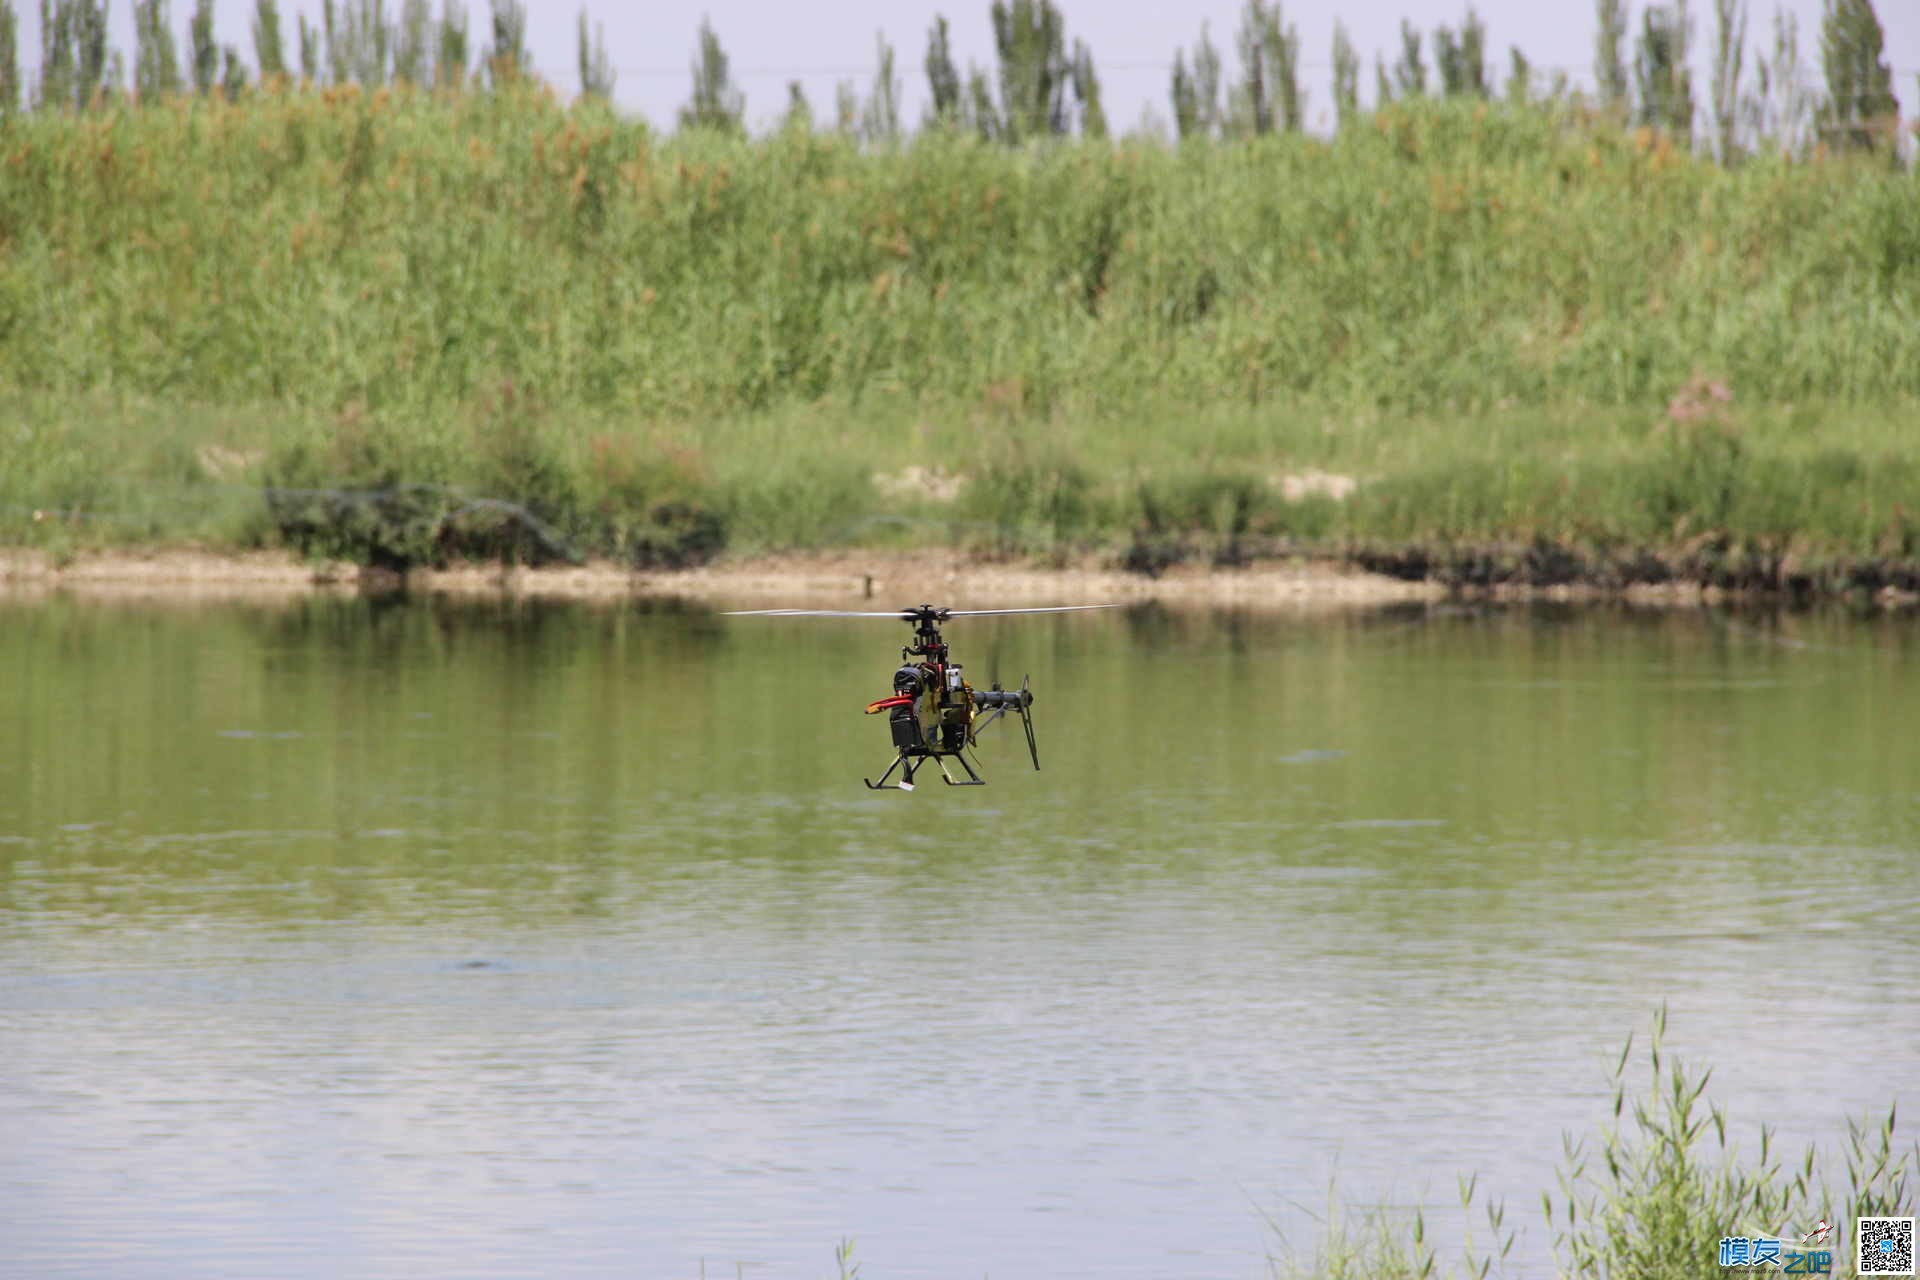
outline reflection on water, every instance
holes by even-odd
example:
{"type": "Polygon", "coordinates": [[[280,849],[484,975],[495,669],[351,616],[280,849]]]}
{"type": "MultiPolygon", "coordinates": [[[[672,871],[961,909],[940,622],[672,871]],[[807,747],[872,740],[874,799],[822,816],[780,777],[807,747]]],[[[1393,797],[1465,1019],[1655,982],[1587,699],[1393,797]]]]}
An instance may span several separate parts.
{"type": "MultiPolygon", "coordinates": [[[[1033,673],[1042,774],[1011,736],[982,747],[989,789],[871,794],[858,784],[887,760],[885,730],[859,710],[885,690],[904,631],[887,623],[720,618],[700,608],[312,601],[274,609],[0,605],[0,895],[0,1273],[169,1276],[495,1274],[820,1276],[849,1234],[871,1275],[1257,1276],[1274,1242],[1263,1217],[1308,1237],[1330,1180],[1356,1201],[1445,1204],[1470,1169],[1524,1210],[1551,1181],[1563,1131],[1589,1132],[1607,1113],[1606,1056],[1664,1000],[1681,1048],[1711,1063],[1737,1130],[1825,1140],[1920,1078],[1920,858],[1919,635],[1909,619],[1411,609],[1328,618],[1153,611],[955,624],[948,636],[974,675],[1033,673]]],[[[1532,1225],[1520,1248],[1544,1260],[1547,1233],[1532,1225]]]]}

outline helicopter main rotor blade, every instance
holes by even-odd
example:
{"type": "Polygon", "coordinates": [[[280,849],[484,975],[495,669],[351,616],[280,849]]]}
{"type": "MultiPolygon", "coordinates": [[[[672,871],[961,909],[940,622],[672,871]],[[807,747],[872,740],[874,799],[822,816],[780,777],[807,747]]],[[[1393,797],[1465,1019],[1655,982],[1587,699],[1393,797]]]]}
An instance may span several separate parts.
{"type": "Polygon", "coordinates": [[[1114,604],[1097,604],[1091,605],[1056,606],[1044,607],[970,610],[949,610],[945,611],[947,617],[1059,613],[1079,611],[1101,610],[1122,607],[1114,604]]]}
{"type": "Polygon", "coordinates": [[[871,611],[815,610],[792,609],[768,609],[764,610],[726,611],[722,616],[773,616],[796,617],[865,617],[888,618],[897,620],[910,619],[915,616],[912,610],[871,611]]]}

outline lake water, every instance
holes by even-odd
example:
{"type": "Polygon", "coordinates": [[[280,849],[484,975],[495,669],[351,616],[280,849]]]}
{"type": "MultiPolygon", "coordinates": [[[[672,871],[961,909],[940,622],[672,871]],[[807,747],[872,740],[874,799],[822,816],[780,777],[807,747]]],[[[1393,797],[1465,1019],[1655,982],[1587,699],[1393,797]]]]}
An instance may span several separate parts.
{"type": "Polygon", "coordinates": [[[1568,1134],[1592,1134],[1609,1115],[1611,1060],[1665,1001],[1674,1045],[1704,1066],[1747,1148],[1761,1123],[1831,1146],[1849,1118],[1920,1093],[1920,622],[1912,618],[1425,607],[1327,616],[1159,611],[954,622],[947,636],[974,676],[1032,674],[1042,773],[1002,726],[981,744],[988,788],[866,792],[891,752],[864,703],[887,693],[903,624],[721,617],[694,605],[572,606],[314,599],[284,606],[135,607],[65,600],[0,606],[0,1274],[43,1276],[829,1276],[848,1236],[867,1277],[1258,1277],[1286,1246],[1307,1253],[1326,1204],[1448,1206],[1461,1173],[1510,1200],[1522,1275],[1551,1265],[1538,1207],[1568,1134]]]}

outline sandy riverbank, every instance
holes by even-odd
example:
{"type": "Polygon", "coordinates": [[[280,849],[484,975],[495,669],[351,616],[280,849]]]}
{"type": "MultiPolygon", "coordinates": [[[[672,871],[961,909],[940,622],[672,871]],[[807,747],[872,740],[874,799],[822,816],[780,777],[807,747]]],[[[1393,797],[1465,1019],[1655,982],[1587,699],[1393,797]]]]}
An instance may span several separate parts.
{"type": "MultiPolygon", "coordinates": [[[[1155,577],[1119,570],[1094,559],[1061,565],[976,559],[947,552],[847,551],[732,558],[687,571],[637,571],[609,562],[532,569],[482,565],[415,570],[403,576],[346,563],[312,564],[286,552],[163,548],[89,551],[57,559],[35,549],[0,549],[0,593],[17,597],[57,593],[80,597],[186,603],[231,599],[294,599],[316,594],[409,593],[471,598],[500,597],[601,601],[679,598],[745,607],[829,607],[882,609],[928,601],[961,607],[1086,602],[1306,609],[1365,607],[1463,597],[1506,600],[1619,601],[1649,605],[1698,605],[1738,601],[1743,594],[1681,581],[1620,587],[1582,584],[1461,589],[1435,579],[1413,580],[1367,571],[1337,560],[1300,557],[1256,561],[1244,567],[1176,566],[1155,577]]],[[[1883,606],[1913,603],[1906,594],[1887,592],[1876,598],[1883,606]]]]}
{"type": "Polygon", "coordinates": [[[491,595],[590,600],[679,597],[756,607],[809,606],[883,609],[928,600],[959,605],[1153,601],[1227,605],[1350,606],[1439,599],[1448,593],[1440,583],[1408,581],[1314,560],[1267,561],[1236,569],[1176,568],[1154,578],[1089,563],[1054,566],[974,560],[945,553],[843,552],[730,559],[692,570],[638,572],[610,563],[528,569],[482,565],[416,570],[402,577],[349,564],[315,565],[273,550],[229,553],[181,549],[90,551],[58,560],[36,550],[0,550],[0,589],[10,594],[66,593],[81,596],[192,601],[395,590],[466,597],[491,595]]]}

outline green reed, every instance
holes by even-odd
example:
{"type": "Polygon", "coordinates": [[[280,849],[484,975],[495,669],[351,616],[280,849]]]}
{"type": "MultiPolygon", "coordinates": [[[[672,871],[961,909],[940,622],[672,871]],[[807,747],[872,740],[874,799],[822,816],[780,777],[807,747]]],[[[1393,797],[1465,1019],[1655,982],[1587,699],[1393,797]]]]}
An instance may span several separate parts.
{"type": "MultiPolygon", "coordinates": [[[[1744,1152],[1730,1135],[1727,1110],[1706,1096],[1712,1071],[1688,1068],[1667,1048],[1665,1007],[1655,1014],[1645,1052],[1645,1087],[1630,1082],[1635,1040],[1630,1035],[1613,1067],[1611,1116],[1596,1133],[1578,1140],[1567,1136],[1556,1190],[1541,1192],[1541,1207],[1557,1274],[1582,1280],[1724,1280],[1717,1242],[1730,1236],[1782,1238],[1788,1251],[1798,1246],[1797,1233],[1824,1219],[1840,1228],[1827,1243],[1836,1277],[1855,1276],[1850,1234],[1855,1216],[1911,1216],[1920,1172],[1920,1146],[1895,1147],[1896,1109],[1890,1106],[1884,1120],[1850,1124],[1838,1159],[1809,1145],[1797,1158],[1782,1155],[1764,1123],[1753,1148],[1744,1152]]],[[[1274,1277],[1347,1276],[1402,1280],[1509,1275],[1520,1225],[1509,1221],[1506,1204],[1482,1194],[1476,1177],[1458,1181],[1462,1239],[1457,1260],[1445,1262],[1422,1213],[1329,1211],[1318,1250],[1309,1256],[1275,1256],[1269,1266],[1274,1277]]]]}
{"type": "Polygon", "coordinates": [[[251,96],[7,117],[0,130],[0,367],[14,439],[0,469],[0,531],[9,541],[285,541],[317,554],[406,563],[463,554],[545,557],[544,541],[477,499],[519,504],[574,553],[669,563],[731,549],[951,541],[1010,554],[1104,554],[1146,570],[1197,557],[1228,563],[1288,549],[1417,552],[1456,577],[1520,571],[1538,546],[1603,567],[1648,546],[1707,576],[1780,575],[1783,565],[1912,559],[1920,473],[1910,430],[1920,396],[1920,182],[1881,160],[1763,157],[1727,170],[1569,109],[1430,102],[1390,109],[1330,140],[1291,135],[1224,144],[1066,142],[1009,150],[934,131],[898,148],[862,148],[836,135],[661,136],[591,105],[566,109],[536,87],[484,95],[282,89],[251,96]],[[399,507],[265,498],[262,490],[382,492],[427,485],[399,507]],[[1289,492],[1287,478],[1313,468],[1350,477],[1351,495],[1289,492]],[[911,466],[961,479],[953,490],[886,482],[911,466]]]}
{"type": "Polygon", "coordinates": [[[346,89],[11,117],[0,130],[0,229],[8,267],[0,294],[0,371],[15,386],[436,413],[510,386],[550,404],[672,420],[829,398],[996,403],[1028,416],[1159,403],[1325,403],[1429,409],[1572,400],[1612,404],[1660,399],[1699,368],[1757,399],[1869,399],[1920,392],[1920,184],[1876,161],[1759,159],[1730,170],[1675,151],[1661,134],[1623,132],[1567,110],[1437,102],[1390,109],[1329,141],[1291,134],[1232,144],[1068,143],[1007,150],[935,131],[897,149],[863,149],[835,135],[661,136],[590,106],[564,110],[542,91],[467,96],[346,89]]]}

